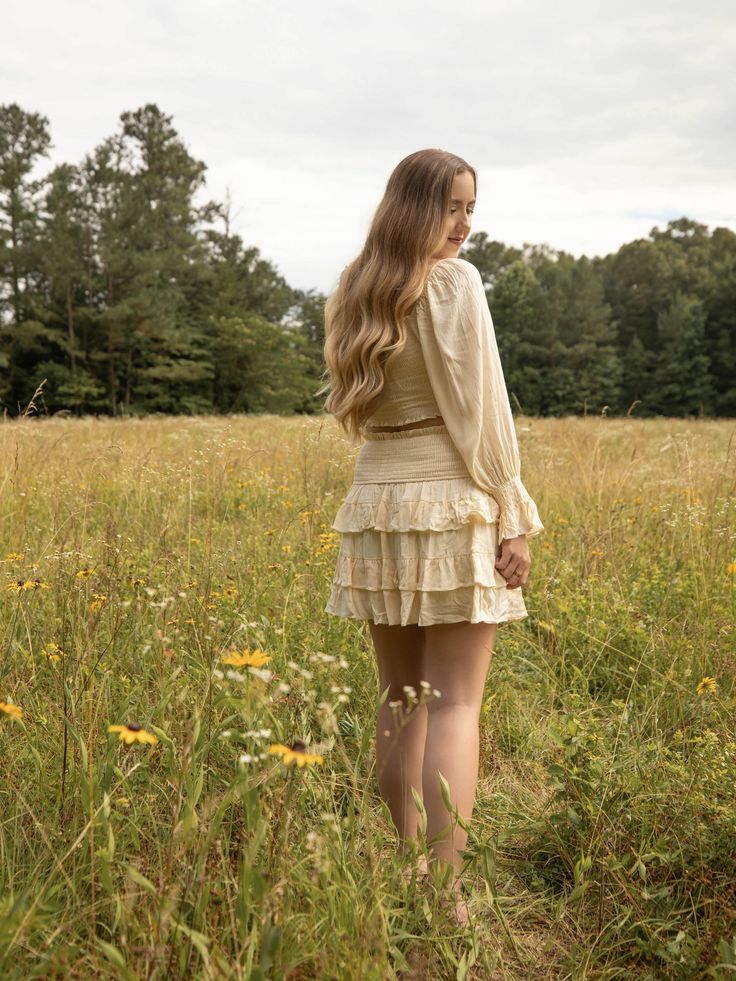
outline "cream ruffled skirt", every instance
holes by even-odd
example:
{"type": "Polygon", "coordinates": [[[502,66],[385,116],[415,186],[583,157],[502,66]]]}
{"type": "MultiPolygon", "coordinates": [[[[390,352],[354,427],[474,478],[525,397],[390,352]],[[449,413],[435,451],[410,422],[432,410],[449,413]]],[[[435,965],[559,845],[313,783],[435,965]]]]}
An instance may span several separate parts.
{"type": "Polygon", "coordinates": [[[337,616],[372,620],[377,623],[428,625],[461,621],[497,623],[518,620],[528,616],[520,587],[508,590],[505,578],[494,568],[498,554],[498,503],[473,481],[444,424],[420,429],[368,434],[357,454],[353,481],[331,527],[342,534],[330,595],[324,611],[337,616]]]}

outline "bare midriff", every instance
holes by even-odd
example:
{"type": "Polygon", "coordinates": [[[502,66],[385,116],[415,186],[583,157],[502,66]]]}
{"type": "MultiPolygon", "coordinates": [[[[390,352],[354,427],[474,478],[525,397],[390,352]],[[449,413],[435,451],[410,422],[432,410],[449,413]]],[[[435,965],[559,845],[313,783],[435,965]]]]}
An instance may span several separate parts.
{"type": "Polygon", "coordinates": [[[368,432],[386,432],[399,431],[407,429],[421,428],[431,426],[444,424],[443,416],[440,415],[430,418],[398,426],[373,427],[368,425],[366,428],[368,432]]]}

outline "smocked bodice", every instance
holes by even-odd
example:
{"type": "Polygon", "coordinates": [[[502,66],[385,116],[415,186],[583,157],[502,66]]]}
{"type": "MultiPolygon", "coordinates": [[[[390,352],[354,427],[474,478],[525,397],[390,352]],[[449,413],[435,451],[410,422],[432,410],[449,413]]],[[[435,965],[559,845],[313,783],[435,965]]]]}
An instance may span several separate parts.
{"type": "Polygon", "coordinates": [[[405,347],[390,363],[385,373],[385,383],[378,406],[366,422],[369,427],[395,426],[418,421],[440,415],[440,411],[431,386],[417,332],[416,313],[410,313],[405,320],[407,337],[405,347]]]}

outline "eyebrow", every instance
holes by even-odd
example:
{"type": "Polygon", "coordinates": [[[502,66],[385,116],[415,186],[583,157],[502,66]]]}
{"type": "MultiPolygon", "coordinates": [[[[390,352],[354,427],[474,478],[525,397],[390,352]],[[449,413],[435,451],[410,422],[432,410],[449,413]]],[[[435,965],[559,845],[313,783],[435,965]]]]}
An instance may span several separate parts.
{"type": "MultiPolygon", "coordinates": [[[[457,203],[459,204],[464,203],[459,199],[451,199],[451,203],[457,203]]],[[[472,204],[476,203],[476,199],[472,199],[472,200],[467,203],[472,204]]]]}

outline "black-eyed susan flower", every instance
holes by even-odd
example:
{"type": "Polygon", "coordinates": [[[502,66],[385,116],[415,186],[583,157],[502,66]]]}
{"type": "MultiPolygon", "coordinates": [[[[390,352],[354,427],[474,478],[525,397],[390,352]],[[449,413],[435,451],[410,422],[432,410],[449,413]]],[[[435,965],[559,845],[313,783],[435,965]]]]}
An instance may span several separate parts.
{"type": "Polygon", "coordinates": [[[736,575],[736,562],[731,562],[726,565],[726,572],[731,575],[736,575]]]}
{"type": "Polygon", "coordinates": [[[9,552],[6,555],[4,562],[15,562],[22,561],[25,557],[23,553],[9,552]]]}
{"type": "Polygon", "coordinates": [[[84,567],[75,573],[76,578],[84,579],[89,578],[94,575],[96,570],[90,567],[84,567]]]}
{"type": "Polygon", "coordinates": [[[56,662],[60,660],[64,652],[62,650],[59,645],[53,642],[49,642],[40,652],[42,656],[46,657],[50,662],[56,662]]]}
{"type": "Polygon", "coordinates": [[[718,688],[717,681],[713,678],[705,675],[701,680],[696,687],[696,692],[701,695],[705,694],[707,692],[716,692],[718,688]]]}
{"type": "Polygon", "coordinates": [[[119,739],[129,745],[135,742],[154,745],[158,742],[157,737],[153,734],[144,729],[140,725],[133,723],[125,725],[110,725],[107,732],[117,732],[119,739]]]}
{"type": "Polygon", "coordinates": [[[320,764],[324,762],[322,756],[318,754],[311,754],[307,752],[307,746],[303,741],[297,740],[290,747],[282,744],[272,744],[268,749],[268,753],[280,756],[283,763],[288,766],[292,763],[296,763],[300,768],[307,764],[320,764]]]}
{"type": "Polygon", "coordinates": [[[259,668],[271,660],[271,655],[257,648],[251,651],[247,648],[241,652],[233,651],[221,658],[223,663],[235,667],[250,666],[259,668]]]}
{"type": "Polygon", "coordinates": [[[12,720],[19,720],[22,716],[22,709],[18,706],[12,703],[0,702],[0,712],[12,720]]]}
{"type": "Polygon", "coordinates": [[[6,584],[6,590],[18,593],[22,591],[35,590],[40,588],[49,589],[49,585],[37,579],[18,579],[6,584]]]}

